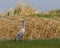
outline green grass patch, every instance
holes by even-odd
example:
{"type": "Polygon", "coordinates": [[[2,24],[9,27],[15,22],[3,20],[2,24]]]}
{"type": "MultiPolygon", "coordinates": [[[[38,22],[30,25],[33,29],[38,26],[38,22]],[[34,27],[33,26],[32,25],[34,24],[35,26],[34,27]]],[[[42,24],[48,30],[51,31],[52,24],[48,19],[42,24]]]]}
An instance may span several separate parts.
{"type": "Polygon", "coordinates": [[[0,48],[60,48],[60,39],[54,39],[50,40],[35,40],[31,41],[33,40],[28,40],[16,41],[11,40],[7,41],[8,40],[4,41],[0,41],[0,48]]]}

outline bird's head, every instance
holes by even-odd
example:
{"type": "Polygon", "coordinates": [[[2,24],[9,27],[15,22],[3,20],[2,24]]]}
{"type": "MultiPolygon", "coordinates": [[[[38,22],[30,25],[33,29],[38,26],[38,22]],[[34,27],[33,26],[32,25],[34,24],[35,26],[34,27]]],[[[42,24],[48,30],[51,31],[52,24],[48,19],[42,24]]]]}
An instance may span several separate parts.
{"type": "Polygon", "coordinates": [[[20,21],[24,22],[26,20],[23,19],[20,21]]]}

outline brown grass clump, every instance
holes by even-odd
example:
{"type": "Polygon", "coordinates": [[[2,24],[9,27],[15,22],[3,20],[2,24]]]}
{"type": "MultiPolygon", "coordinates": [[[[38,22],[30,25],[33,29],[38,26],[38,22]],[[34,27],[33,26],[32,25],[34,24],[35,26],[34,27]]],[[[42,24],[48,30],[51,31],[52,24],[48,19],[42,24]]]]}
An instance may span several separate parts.
{"type": "MultiPolygon", "coordinates": [[[[32,17],[28,18],[25,18],[26,20],[25,24],[26,22],[26,31],[24,35],[23,39],[32,39],[30,40],[34,39],[32,40],[37,39],[49,39],[56,38],[60,38],[60,22],[56,20],[52,19],[47,19],[43,18],[35,17],[32,18],[32,17]]],[[[22,23],[21,22],[21,18],[19,17],[15,17],[17,18],[9,18],[3,19],[5,18],[1,19],[0,20],[0,40],[5,39],[9,39],[7,40],[14,39],[16,35],[19,31],[21,28],[22,23]]]]}
{"type": "Polygon", "coordinates": [[[24,39],[49,39],[56,38],[60,38],[60,28],[59,28],[60,26],[60,22],[56,21],[57,20],[50,19],[38,18],[31,18],[31,19],[27,21],[26,26],[26,32],[24,36],[24,39]]]}
{"type": "Polygon", "coordinates": [[[11,20],[7,19],[0,19],[0,39],[6,39],[10,40],[8,39],[13,39],[18,31],[19,31],[21,23],[19,23],[16,21],[11,20]]]}

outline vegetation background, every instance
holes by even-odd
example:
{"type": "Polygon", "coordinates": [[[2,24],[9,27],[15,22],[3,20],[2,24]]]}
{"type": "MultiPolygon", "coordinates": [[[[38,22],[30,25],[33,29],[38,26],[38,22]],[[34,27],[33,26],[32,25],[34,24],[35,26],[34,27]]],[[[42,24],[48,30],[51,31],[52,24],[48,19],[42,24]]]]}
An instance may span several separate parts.
{"type": "Polygon", "coordinates": [[[27,47],[34,48],[38,48],[36,47],[41,48],[60,48],[60,9],[56,10],[50,10],[52,11],[38,13],[35,9],[29,6],[25,6],[22,4],[21,4],[16,7],[16,8],[8,10],[2,13],[0,13],[0,41],[1,39],[0,43],[0,47],[3,48],[29,48],[27,47]],[[22,26],[21,20],[22,18],[26,20],[25,24],[26,22],[26,31],[23,37],[23,40],[21,41],[16,41],[18,42],[14,41],[10,41],[14,39],[16,35],[19,31],[21,28],[21,24],[22,26]]]}

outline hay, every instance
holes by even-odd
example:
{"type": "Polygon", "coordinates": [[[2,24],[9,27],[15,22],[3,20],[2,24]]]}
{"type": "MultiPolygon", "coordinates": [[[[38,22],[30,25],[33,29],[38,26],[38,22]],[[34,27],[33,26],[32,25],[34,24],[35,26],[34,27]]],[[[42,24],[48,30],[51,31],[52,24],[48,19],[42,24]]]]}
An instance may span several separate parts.
{"type": "Polygon", "coordinates": [[[57,21],[53,19],[48,19],[40,18],[36,17],[38,18],[31,18],[31,19],[27,21],[26,26],[26,32],[24,36],[24,39],[34,39],[32,40],[37,39],[47,39],[60,38],[60,22],[57,21]]]}
{"type": "MultiPolygon", "coordinates": [[[[32,17],[28,18],[24,18],[26,19],[26,31],[24,35],[23,39],[32,39],[30,40],[39,39],[49,39],[56,38],[60,38],[60,22],[56,20],[52,19],[47,19],[43,18],[35,17],[32,18],[32,17]]],[[[7,40],[14,39],[16,35],[19,31],[21,28],[22,23],[21,22],[21,18],[17,17],[19,18],[12,19],[6,18],[8,19],[0,19],[0,40],[7,40]]]]}

